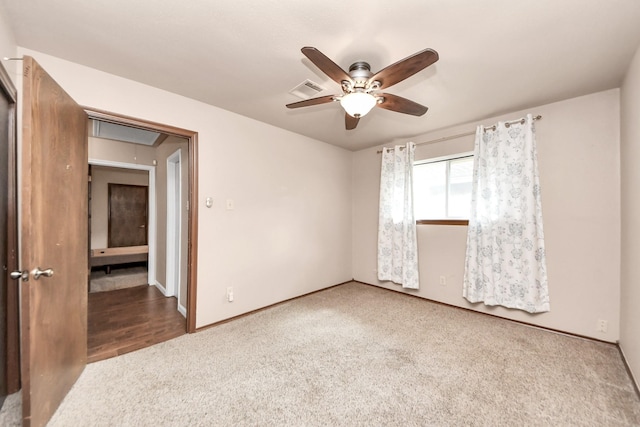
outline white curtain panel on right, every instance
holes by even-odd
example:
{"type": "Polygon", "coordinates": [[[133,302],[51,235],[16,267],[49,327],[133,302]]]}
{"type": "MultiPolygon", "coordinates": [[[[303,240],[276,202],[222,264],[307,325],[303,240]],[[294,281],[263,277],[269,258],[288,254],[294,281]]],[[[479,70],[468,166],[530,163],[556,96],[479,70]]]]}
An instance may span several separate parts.
{"type": "Polygon", "coordinates": [[[521,122],[500,122],[493,127],[477,127],[474,155],[473,189],[468,231],[463,292],[463,296],[472,303],[483,302],[487,305],[499,305],[534,313],[550,311],[541,202],[533,116],[529,114],[521,122]]]}

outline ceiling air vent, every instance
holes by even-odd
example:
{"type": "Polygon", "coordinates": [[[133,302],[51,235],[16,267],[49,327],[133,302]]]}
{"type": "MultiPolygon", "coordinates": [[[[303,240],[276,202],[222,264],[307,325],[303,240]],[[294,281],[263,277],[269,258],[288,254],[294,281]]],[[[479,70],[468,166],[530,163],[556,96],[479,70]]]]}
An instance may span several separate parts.
{"type": "Polygon", "coordinates": [[[161,135],[160,133],[126,126],[107,122],[102,122],[98,120],[93,120],[92,132],[92,136],[100,138],[120,141],[145,145],[150,146],[154,145],[158,140],[161,135]]]}
{"type": "Polygon", "coordinates": [[[308,79],[303,82],[294,88],[289,92],[294,95],[305,100],[314,97],[319,93],[326,90],[318,84],[308,79]]]}

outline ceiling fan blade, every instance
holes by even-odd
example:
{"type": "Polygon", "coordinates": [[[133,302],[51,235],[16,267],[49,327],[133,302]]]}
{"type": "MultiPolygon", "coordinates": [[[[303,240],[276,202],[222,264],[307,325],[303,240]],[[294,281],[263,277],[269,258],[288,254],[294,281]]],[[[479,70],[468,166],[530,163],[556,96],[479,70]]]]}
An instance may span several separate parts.
{"type": "Polygon", "coordinates": [[[383,98],[383,101],[377,104],[378,107],[397,112],[417,116],[423,116],[429,108],[410,100],[396,95],[385,93],[377,95],[383,98]]]}
{"type": "Polygon", "coordinates": [[[356,128],[359,121],[359,118],[355,118],[350,115],[347,113],[345,113],[345,126],[346,130],[352,130],[356,128]]]}
{"type": "Polygon", "coordinates": [[[426,49],[397,62],[385,68],[374,75],[369,80],[369,82],[380,81],[380,89],[387,88],[409,77],[439,60],[439,54],[434,50],[430,49],[426,49]]]}
{"type": "Polygon", "coordinates": [[[297,108],[310,106],[322,104],[332,102],[335,100],[335,95],[327,95],[329,96],[324,96],[296,102],[292,103],[286,105],[287,108],[297,108]]]}
{"type": "Polygon", "coordinates": [[[313,47],[303,47],[300,51],[323,72],[332,79],[339,84],[342,85],[342,81],[352,81],[352,80],[348,73],[317,49],[313,47]]]}

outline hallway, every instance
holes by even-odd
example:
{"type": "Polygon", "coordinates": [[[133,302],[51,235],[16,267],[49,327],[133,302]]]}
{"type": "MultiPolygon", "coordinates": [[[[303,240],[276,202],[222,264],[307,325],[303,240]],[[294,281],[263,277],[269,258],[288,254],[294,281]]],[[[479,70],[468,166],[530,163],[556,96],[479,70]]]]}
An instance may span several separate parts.
{"type": "Polygon", "coordinates": [[[88,335],[87,362],[89,363],[117,356],[175,338],[186,333],[186,319],[176,310],[176,301],[175,297],[167,298],[154,286],[143,285],[135,287],[105,292],[90,293],[88,297],[88,335]]]}

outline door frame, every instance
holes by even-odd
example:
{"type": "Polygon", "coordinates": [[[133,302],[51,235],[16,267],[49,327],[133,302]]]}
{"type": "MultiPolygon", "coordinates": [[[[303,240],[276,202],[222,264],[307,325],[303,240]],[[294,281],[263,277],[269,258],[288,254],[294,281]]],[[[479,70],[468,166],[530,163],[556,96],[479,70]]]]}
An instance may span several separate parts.
{"type": "Polygon", "coordinates": [[[126,169],[143,170],[148,172],[148,198],[147,202],[148,216],[147,220],[148,224],[147,234],[148,242],[148,273],[147,273],[149,285],[156,284],[156,217],[156,189],[155,178],[156,167],[154,166],[136,164],[99,159],[89,158],[89,164],[93,166],[100,166],[126,169]]]}
{"type": "Polygon", "coordinates": [[[192,333],[196,331],[197,272],[198,224],[198,168],[198,133],[194,131],[149,121],[93,108],[85,106],[84,108],[89,118],[108,122],[162,133],[187,139],[188,147],[188,192],[187,196],[188,220],[188,242],[187,247],[188,255],[187,270],[187,311],[186,316],[187,332],[192,333]]]}
{"type": "Polygon", "coordinates": [[[181,243],[182,205],[181,201],[182,181],[181,173],[182,167],[182,161],[181,150],[178,149],[168,157],[166,161],[167,171],[166,176],[167,180],[166,233],[166,290],[168,296],[175,296],[177,300],[178,311],[186,317],[186,310],[180,298],[181,280],[181,243]]]}
{"type": "Polygon", "coordinates": [[[6,335],[7,361],[6,367],[7,371],[6,384],[8,394],[16,393],[20,388],[20,315],[19,302],[20,282],[9,277],[9,273],[19,269],[18,216],[17,182],[18,178],[17,159],[17,123],[18,113],[17,102],[18,92],[3,64],[0,63],[0,90],[10,103],[9,109],[8,126],[9,130],[8,141],[8,155],[9,159],[8,172],[8,205],[7,220],[8,224],[7,247],[8,262],[6,274],[7,286],[7,320],[6,325],[7,331],[6,335]]]}

